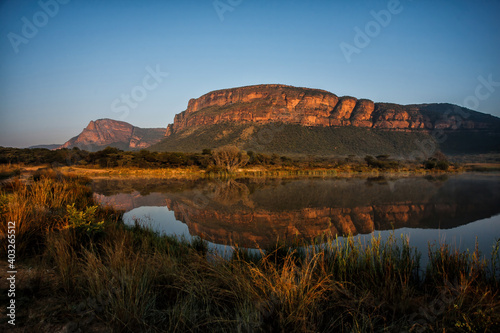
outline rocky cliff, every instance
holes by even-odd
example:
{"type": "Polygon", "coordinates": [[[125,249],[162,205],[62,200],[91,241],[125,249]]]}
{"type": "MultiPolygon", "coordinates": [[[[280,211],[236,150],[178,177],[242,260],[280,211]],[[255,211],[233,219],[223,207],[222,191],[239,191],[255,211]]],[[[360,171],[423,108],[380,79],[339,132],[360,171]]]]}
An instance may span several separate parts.
{"type": "Polygon", "coordinates": [[[77,136],[71,139],[58,148],[71,148],[76,147],[87,150],[94,151],[110,146],[126,150],[147,148],[152,145],[160,141],[164,136],[165,132],[165,128],[148,128],[148,129],[136,127],[128,123],[109,119],[100,119],[95,121],[91,121],[85,129],[77,136]]]}
{"type": "Polygon", "coordinates": [[[196,99],[191,99],[186,110],[176,115],[173,123],[168,126],[166,134],[168,136],[188,129],[192,130],[201,126],[218,124],[223,122],[265,124],[277,122],[307,126],[350,126],[401,131],[447,129],[477,130],[482,129],[500,129],[500,119],[495,117],[449,104],[402,105],[385,103],[375,103],[371,100],[354,98],[349,96],[339,97],[332,93],[322,90],[295,87],[283,85],[258,85],[238,88],[220,90],[211,92],[196,99]]]}

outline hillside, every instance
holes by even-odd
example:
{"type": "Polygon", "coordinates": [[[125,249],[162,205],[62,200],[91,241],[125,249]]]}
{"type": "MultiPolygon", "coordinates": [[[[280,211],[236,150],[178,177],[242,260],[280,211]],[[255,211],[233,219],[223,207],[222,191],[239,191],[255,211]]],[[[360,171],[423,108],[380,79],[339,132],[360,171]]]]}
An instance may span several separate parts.
{"type": "Polygon", "coordinates": [[[165,132],[165,128],[139,128],[125,122],[108,119],[100,119],[95,121],[91,121],[88,125],[78,136],[74,137],[58,148],[71,148],[76,147],[90,151],[95,151],[100,150],[108,146],[114,147],[125,150],[130,150],[147,148],[153,144],[158,143],[164,136],[165,132]]]}
{"type": "Polygon", "coordinates": [[[244,149],[259,152],[286,154],[342,155],[387,154],[403,157],[422,149],[422,143],[432,145],[446,153],[455,155],[477,153],[500,152],[500,119],[492,116],[450,104],[403,105],[387,103],[379,103],[347,96],[341,97],[323,90],[277,85],[259,85],[214,91],[189,101],[187,109],[176,115],[173,124],[168,125],[165,139],[149,148],[158,151],[181,151],[194,152],[229,144],[234,144],[244,149]]]}

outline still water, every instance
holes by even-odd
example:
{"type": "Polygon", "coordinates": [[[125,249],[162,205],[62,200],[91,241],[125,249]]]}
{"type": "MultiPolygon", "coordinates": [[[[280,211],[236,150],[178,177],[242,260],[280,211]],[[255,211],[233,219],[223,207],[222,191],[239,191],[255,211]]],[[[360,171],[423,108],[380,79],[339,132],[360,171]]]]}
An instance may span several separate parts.
{"type": "Polygon", "coordinates": [[[176,235],[189,240],[194,236],[200,236],[209,241],[210,247],[225,250],[229,249],[225,245],[236,245],[247,248],[267,248],[279,241],[293,240],[297,238],[309,240],[322,235],[354,236],[368,239],[373,234],[386,238],[393,232],[396,236],[404,234],[409,236],[411,245],[417,247],[425,256],[429,244],[445,242],[461,250],[474,249],[477,240],[482,254],[490,254],[496,239],[500,238],[500,175],[484,174],[453,175],[399,178],[391,179],[380,177],[375,178],[323,179],[280,179],[180,180],[144,179],[123,180],[111,179],[95,180],[93,184],[94,196],[101,204],[125,211],[124,222],[130,225],[137,223],[163,234],[176,235]]]}

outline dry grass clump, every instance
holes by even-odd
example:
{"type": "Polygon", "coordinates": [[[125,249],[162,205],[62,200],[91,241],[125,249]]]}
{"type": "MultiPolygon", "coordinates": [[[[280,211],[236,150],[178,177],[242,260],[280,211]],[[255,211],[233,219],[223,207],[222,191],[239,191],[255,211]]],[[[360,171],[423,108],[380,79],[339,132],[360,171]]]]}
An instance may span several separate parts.
{"type": "MultiPolygon", "coordinates": [[[[35,253],[41,247],[45,236],[52,231],[64,227],[67,223],[66,209],[68,205],[75,204],[82,209],[92,203],[92,193],[90,188],[84,185],[90,180],[73,176],[64,176],[52,170],[36,172],[32,181],[23,181],[16,179],[6,184],[0,193],[0,234],[5,235],[7,231],[7,221],[15,221],[16,237],[16,251],[18,256],[35,253]]],[[[0,253],[5,253],[7,243],[2,243],[0,253]]]]}

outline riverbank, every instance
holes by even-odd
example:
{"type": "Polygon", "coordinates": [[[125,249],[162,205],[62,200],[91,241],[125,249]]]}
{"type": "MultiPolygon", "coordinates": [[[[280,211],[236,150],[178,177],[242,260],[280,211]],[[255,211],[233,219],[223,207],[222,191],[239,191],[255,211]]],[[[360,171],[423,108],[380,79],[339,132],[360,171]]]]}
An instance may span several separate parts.
{"type": "MultiPolygon", "coordinates": [[[[337,177],[341,178],[360,177],[392,177],[397,178],[415,176],[456,174],[466,172],[500,172],[500,164],[490,164],[486,165],[476,164],[464,167],[450,167],[447,171],[434,169],[430,170],[420,167],[413,168],[381,169],[361,165],[341,167],[314,167],[304,168],[275,166],[277,167],[249,167],[241,168],[231,173],[223,172],[213,172],[195,167],[157,168],[135,168],[129,167],[113,168],[62,166],[54,168],[65,174],[71,174],[94,179],[109,178],[161,178],[184,179],[195,179],[221,177],[226,178],[251,178],[256,177],[279,178],[312,177],[337,177]]],[[[4,167],[4,178],[21,175],[28,177],[36,171],[51,168],[50,166],[45,165],[33,166],[11,165],[10,168],[4,167]]]]}
{"type": "MultiPolygon", "coordinates": [[[[15,221],[16,267],[16,331],[56,332],[61,331],[152,331],[187,332],[254,331],[420,331],[495,331],[500,329],[499,266],[498,242],[490,262],[474,251],[459,253],[444,244],[424,254],[417,253],[407,238],[393,237],[385,242],[375,238],[365,244],[351,239],[340,244],[334,237],[318,240],[323,246],[300,250],[305,244],[278,244],[257,256],[238,249],[230,260],[225,260],[208,251],[206,243],[198,238],[189,243],[156,234],[138,227],[127,228],[122,224],[120,212],[100,207],[93,200],[88,178],[46,170],[38,173],[30,182],[12,182],[2,188],[0,199],[1,234],[7,235],[8,221],[15,221]],[[429,266],[420,267],[420,255],[429,255],[429,266]]],[[[5,305],[9,301],[7,280],[2,279],[0,286],[0,302],[5,305]]],[[[7,242],[3,242],[0,252],[2,269],[7,269],[7,242]]],[[[0,329],[12,331],[7,321],[6,307],[2,307],[0,329]]]]}

